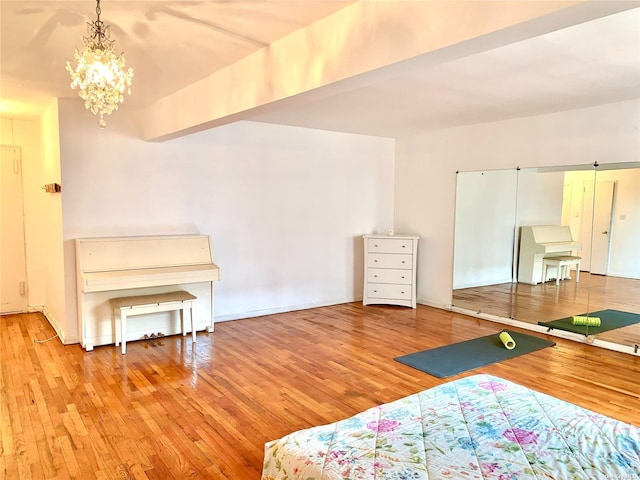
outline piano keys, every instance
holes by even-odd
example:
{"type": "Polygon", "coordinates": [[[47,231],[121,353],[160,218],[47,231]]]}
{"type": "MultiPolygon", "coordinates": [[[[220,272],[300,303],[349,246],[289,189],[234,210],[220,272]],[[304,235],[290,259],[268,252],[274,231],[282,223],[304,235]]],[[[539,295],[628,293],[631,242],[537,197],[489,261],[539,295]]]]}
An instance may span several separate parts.
{"type": "MultiPolygon", "coordinates": [[[[154,236],[86,238],[76,239],[76,252],[78,317],[82,346],[89,352],[94,346],[116,343],[109,300],[116,297],[162,293],[180,288],[188,291],[198,297],[194,320],[197,329],[205,329],[211,332],[214,327],[214,282],[220,280],[220,269],[213,261],[209,237],[204,235],[168,235],[154,236]]],[[[166,318],[159,318],[135,323],[141,330],[131,332],[129,338],[133,340],[143,337],[146,328],[149,333],[157,332],[161,326],[167,334],[178,333],[177,324],[166,318]]]]}
{"type": "Polygon", "coordinates": [[[569,226],[539,225],[537,226],[522,226],[520,233],[520,245],[518,271],[518,282],[534,285],[548,281],[543,277],[543,257],[570,256],[575,251],[582,250],[582,245],[573,239],[569,226]]]}

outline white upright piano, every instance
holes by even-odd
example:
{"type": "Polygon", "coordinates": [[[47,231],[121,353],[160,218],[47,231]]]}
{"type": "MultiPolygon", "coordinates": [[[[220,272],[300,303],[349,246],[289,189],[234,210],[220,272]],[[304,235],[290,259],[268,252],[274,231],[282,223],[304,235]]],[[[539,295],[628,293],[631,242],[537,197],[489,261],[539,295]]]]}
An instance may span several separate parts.
{"type": "Polygon", "coordinates": [[[535,226],[522,226],[520,233],[520,242],[518,276],[518,282],[536,285],[547,280],[542,278],[543,274],[543,258],[548,257],[571,255],[573,251],[582,250],[582,245],[574,240],[568,226],[543,225],[535,226]]]}
{"type": "MultiPolygon", "coordinates": [[[[76,239],[77,297],[78,317],[82,346],[87,350],[92,350],[94,346],[115,343],[115,333],[112,327],[112,315],[109,300],[116,297],[161,293],[183,288],[198,297],[194,318],[195,329],[214,331],[214,282],[220,279],[220,269],[213,261],[209,237],[204,235],[167,235],[163,236],[147,236],[84,238],[76,239]]],[[[178,333],[178,325],[165,315],[161,318],[136,322],[136,329],[126,333],[130,339],[139,339],[147,332],[165,331],[169,334],[178,333]]]]}

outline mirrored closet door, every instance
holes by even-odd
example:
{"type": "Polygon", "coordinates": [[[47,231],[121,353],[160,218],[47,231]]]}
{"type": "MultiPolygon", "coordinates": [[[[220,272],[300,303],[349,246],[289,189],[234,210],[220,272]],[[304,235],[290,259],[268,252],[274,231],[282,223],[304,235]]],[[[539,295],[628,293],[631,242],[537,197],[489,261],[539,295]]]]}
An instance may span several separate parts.
{"type": "Polygon", "coordinates": [[[495,171],[460,172],[457,176],[453,283],[454,299],[454,306],[479,313],[508,318],[512,318],[512,288],[515,276],[514,265],[514,255],[515,225],[517,210],[517,170],[494,170],[495,171]]]}

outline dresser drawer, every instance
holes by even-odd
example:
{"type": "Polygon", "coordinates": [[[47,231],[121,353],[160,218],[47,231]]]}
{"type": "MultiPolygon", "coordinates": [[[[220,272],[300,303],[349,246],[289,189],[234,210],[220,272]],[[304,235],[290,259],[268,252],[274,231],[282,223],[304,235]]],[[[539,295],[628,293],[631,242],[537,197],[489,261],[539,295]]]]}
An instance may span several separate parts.
{"type": "Polygon", "coordinates": [[[389,253],[404,253],[411,254],[413,250],[413,239],[395,238],[391,237],[389,238],[371,238],[367,239],[367,246],[368,252],[389,253]]]}
{"type": "Polygon", "coordinates": [[[367,284],[367,295],[371,298],[387,299],[410,300],[412,297],[412,289],[411,285],[378,284],[372,283],[367,284]]]}
{"type": "Polygon", "coordinates": [[[367,281],[370,283],[378,283],[395,284],[410,285],[412,282],[412,274],[410,271],[399,269],[391,269],[369,268],[367,271],[367,281]]]}
{"type": "Polygon", "coordinates": [[[411,254],[389,254],[375,253],[373,254],[369,254],[368,259],[369,262],[367,267],[400,269],[412,269],[413,265],[413,259],[411,254]]]}

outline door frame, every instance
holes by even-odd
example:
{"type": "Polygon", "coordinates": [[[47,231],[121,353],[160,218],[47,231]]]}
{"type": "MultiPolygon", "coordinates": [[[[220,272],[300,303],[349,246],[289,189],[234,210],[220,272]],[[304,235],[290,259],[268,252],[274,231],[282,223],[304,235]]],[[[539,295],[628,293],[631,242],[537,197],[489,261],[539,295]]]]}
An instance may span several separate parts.
{"type": "MultiPolygon", "coordinates": [[[[0,145],[1,150],[10,149],[15,150],[17,157],[13,159],[14,163],[14,173],[18,174],[20,211],[19,214],[21,220],[20,225],[22,236],[22,240],[20,244],[21,255],[23,259],[20,266],[25,269],[17,275],[25,280],[17,280],[24,283],[24,293],[20,292],[21,301],[18,309],[11,308],[6,311],[2,311],[2,306],[0,303],[0,315],[12,313],[19,313],[28,311],[29,299],[28,293],[29,291],[28,274],[26,248],[25,202],[24,195],[24,184],[22,158],[22,147],[15,145],[0,145]]],[[[0,158],[3,162],[5,157],[3,154],[0,158]]]]}

